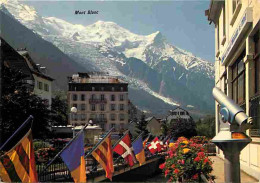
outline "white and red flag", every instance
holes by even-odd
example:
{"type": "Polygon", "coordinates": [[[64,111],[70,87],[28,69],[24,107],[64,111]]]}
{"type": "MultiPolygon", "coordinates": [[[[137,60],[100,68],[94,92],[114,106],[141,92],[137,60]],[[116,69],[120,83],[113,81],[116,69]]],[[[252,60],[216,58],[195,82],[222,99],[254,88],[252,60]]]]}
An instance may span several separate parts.
{"type": "Polygon", "coordinates": [[[133,149],[129,134],[130,133],[126,133],[124,136],[114,148],[113,151],[114,151],[118,154],[121,155],[130,166],[133,166],[136,161],[135,156],[133,152],[133,149]]]}
{"type": "Polygon", "coordinates": [[[151,142],[147,147],[148,147],[149,151],[153,154],[155,154],[157,152],[161,152],[162,148],[162,142],[157,138],[159,137],[154,137],[156,138],[152,141],[151,142]]]}

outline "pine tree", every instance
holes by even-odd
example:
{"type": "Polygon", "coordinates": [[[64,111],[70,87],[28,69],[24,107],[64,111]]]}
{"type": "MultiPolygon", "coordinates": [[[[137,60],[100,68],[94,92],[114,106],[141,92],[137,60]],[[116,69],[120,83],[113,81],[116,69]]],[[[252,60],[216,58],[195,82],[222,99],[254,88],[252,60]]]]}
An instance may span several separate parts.
{"type": "Polygon", "coordinates": [[[144,132],[143,135],[143,137],[146,137],[148,134],[149,133],[147,129],[147,121],[145,119],[146,117],[144,113],[142,113],[140,120],[137,122],[136,127],[137,128],[136,132],[138,135],[142,133],[143,132],[144,132]]]}
{"type": "Polygon", "coordinates": [[[44,138],[48,136],[50,120],[50,111],[46,105],[44,100],[32,93],[28,88],[26,83],[24,82],[26,77],[21,71],[13,70],[8,67],[4,66],[3,69],[3,93],[2,97],[3,105],[2,111],[3,127],[3,141],[7,140],[22,123],[31,115],[34,117],[32,129],[34,139],[35,138],[44,138]]]}

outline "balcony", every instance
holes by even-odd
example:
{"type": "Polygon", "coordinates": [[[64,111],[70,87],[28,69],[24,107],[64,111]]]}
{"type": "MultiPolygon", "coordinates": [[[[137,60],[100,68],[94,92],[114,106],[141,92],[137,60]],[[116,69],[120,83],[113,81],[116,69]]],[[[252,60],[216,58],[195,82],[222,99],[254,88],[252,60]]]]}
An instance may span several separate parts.
{"type": "Polygon", "coordinates": [[[107,103],[107,99],[89,99],[89,104],[96,104],[103,103],[107,103]]]}

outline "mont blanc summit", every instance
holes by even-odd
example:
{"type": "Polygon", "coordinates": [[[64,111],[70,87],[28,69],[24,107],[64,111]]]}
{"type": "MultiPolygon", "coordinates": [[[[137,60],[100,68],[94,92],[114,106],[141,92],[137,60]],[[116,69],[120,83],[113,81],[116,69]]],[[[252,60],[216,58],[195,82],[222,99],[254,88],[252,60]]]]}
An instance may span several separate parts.
{"type": "Polygon", "coordinates": [[[90,25],[86,25],[74,24],[56,17],[43,17],[32,7],[15,0],[10,1],[1,1],[1,10],[7,15],[18,21],[43,39],[50,42],[71,58],[80,64],[87,70],[97,70],[107,72],[111,75],[120,77],[129,83],[129,97],[137,106],[148,111],[157,112],[158,105],[164,108],[169,108],[176,106],[190,107],[191,110],[206,111],[210,108],[213,109],[214,105],[213,99],[211,96],[211,90],[214,84],[214,64],[210,62],[197,57],[191,53],[175,46],[168,42],[166,37],[159,31],[146,35],[138,35],[126,29],[114,22],[106,21],[98,21],[90,25]]]}

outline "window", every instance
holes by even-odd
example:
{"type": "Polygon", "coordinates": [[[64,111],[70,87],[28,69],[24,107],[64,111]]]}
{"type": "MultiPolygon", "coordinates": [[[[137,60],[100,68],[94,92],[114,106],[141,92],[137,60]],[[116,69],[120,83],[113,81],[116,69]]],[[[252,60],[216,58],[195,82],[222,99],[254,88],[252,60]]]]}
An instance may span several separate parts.
{"type": "Polygon", "coordinates": [[[115,122],[114,124],[113,122],[111,125],[111,128],[115,128],[116,126],[115,122]]]}
{"type": "Polygon", "coordinates": [[[101,97],[101,101],[104,101],[105,99],[104,94],[101,94],[100,99],[101,97]]]}
{"type": "Polygon", "coordinates": [[[177,112],[174,112],[171,114],[176,115],[177,115],[177,112]]]}
{"type": "Polygon", "coordinates": [[[86,115],[85,114],[81,114],[81,121],[85,121],[86,117],[86,115]]]}
{"type": "Polygon", "coordinates": [[[120,129],[123,130],[124,128],[124,123],[120,123],[120,129]]]}
{"type": "Polygon", "coordinates": [[[110,89],[113,91],[115,91],[115,88],[113,87],[110,89]]]}
{"type": "Polygon", "coordinates": [[[123,87],[120,87],[120,91],[123,91],[123,87]]]}
{"type": "Polygon", "coordinates": [[[105,105],[104,104],[100,104],[100,110],[103,111],[105,110],[105,105]]]}
{"type": "Polygon", "coordinates": [[[245,100],[245,68],[244,64],[243,59],[245,55],[245,51],[243,51],[241,55],[238,58],[232,67],[232,98],[236,103],[240,104],[244,102],[245,100]]]}
{"type": "Polygon", "coordinates": [[[111,114],[110,117],[110,118],[113,122],[115,119],[115,114],[111,114]]]}
{"type": "Polygon", "coordinates": [[[44,90],[48,92],[49,90],[49,85],[48,84],[44,84],[44,90]]]}
{"type": "Polygon", "coordinates": [[[96,119],[96,115],[94,114],[90,114],[90,118],[88,119],[93,119],[91,120],[96,119]]]}
{"type": "Polygon", "coordinates": [[[71,106],[77,108],[77,104],[74,104],[71,106]]]}
{"type": "Polygon", "coordinates": [[[77,101],[77,94],[73,94],[73,95],[72,98],[73,96],[73,101],[77,101]]]}
{"type": "Polygon", "coordinates": [[[43,83],[42,82],[38,82],[38,87],[41,91],[42,89],[43,85],[42,87],[43,83]]]}
{"type": "Polygon", "coordinates": [[[120,97],[120,101],[123,101],[124,99],[124,95],[122,94],[118,97],[120,97]]]}
{"type": "Polygon", "coordinates": [[[103,130],[105,130],[105,124],[101,123],[100,126],[102,129],[103,130]]]}
{"type": "Polygon", "coordinates": [[[233,0],[232,4],[232,8],[233,12],[234,13],[240,1],[241,0],[233,0]]]}
{"type": "Polygon", "coordinates": [[[92,94],[91,97],[92,101],[93,100],[96,98],[95,94],[92,94]]]}
{"type": "Polygon", "coordinates": [[[223,40],[222,44],[223,46],[225,42],[224,38],[225,40],[226,32],[226,20],[225,13],[226,15],[225,10],[225,3],[224,1],[223,10],[223,40]]]}
{"type": "Polygon", "coordinates": [[[72,114],[72,119],[75,121],[79,120],[78,119],[78,115],[76,114],[72,114]]]}
{"type": "Polygon", "coordinates": [[[260,92],[260,43],[259,39],[260,35],[260,31],[257,31],[257,32],[254,37],[255,49],[255,55],[254,59],[255,63],[255,94],[250,100],[250,107],[249,111],[250,117],[252,117],[254,121],[253,122],[253,126],[249,131],[250,136],[253,137],[260,137],[260,94],[259,96],[260,92]]]}
{"type": "Polygon", "coordinates": [[[115,101],[115,95],[111,95],[111,101],[115,101]]]}
{"type": "Polygon", "coordinates": [[[224,92],[227,96],[227,73],[225,73],[223,77],[224,81],[224,92]]]}
{"type": "Polygon", "coordinates": [[[120,104],[120,110],[123,111],[124,109],[124,104],[120,104]]]}
{"type": "Polygon", "coordinates": [[[94,111],[95,111],[95,104],[91,104],[91,110],[94,111]]]}
{"type": "Polygon", "coordinates": [[[92,91],[95,91],[95,87],[92,87],[92,91]]]}
{"type": "Polygon", "coordinates": [[[255,49],[255,59],[254,57],[255,63],[255,93],[259,94],[260,92],[260,38],[259,40],[260,36],[260,30],[259,30],[254,37],[255,49]]]}
{"type": "Polygon", "coordinates": [[[116,106],[115,104],[111,104],[111,111],[115,111],[116,109],[115,110],[116,106]]]}
{"type": "Polygon", "coordinates": [[[81,104],[81,110],[84,111],[85,111],[85,104],[81,104]]]}
{"type": "Polygon", "coordinates": [[[100,114],[100,119],[105,119],[105,115],[104,114],[100,114]]]}
{"type": "Polygon", "coordinates": [[[119,114],[119,117],[120,121],[123,121],[125,116],[124,114],[119,114]]]}
{"type": "Polygon", "coordinates": [[[101,91],[104,91],[104,87],[101,87],[101,91]]]}
{"type": "Polygon", "coordinates": [[[81,101],[85,101],[85,94],[81,94],[81,101]]]}

